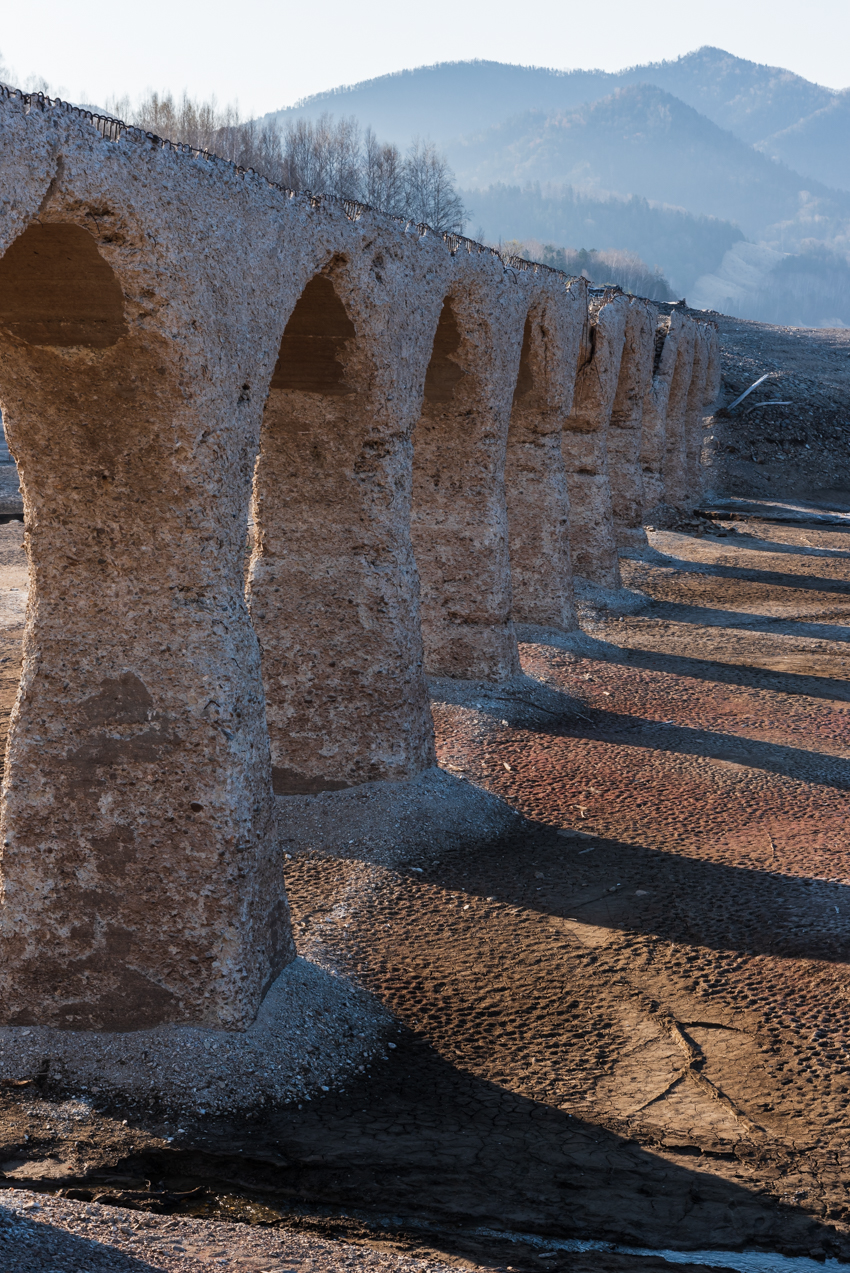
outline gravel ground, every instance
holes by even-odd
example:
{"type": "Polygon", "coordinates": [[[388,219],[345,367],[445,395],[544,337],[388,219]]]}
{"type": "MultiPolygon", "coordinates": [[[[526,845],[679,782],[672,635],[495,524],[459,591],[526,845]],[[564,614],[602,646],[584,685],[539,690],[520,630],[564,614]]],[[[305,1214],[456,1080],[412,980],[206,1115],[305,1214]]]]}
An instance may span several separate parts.
{"type": "Polygon", "coordinates": [[[357,1268],[376,1273],[440,1273],[450,1265],[431,1259],[424,1260],[282,1231],[265,1231],[239,1224],[150,1215],[117,1207],[108,1207],[16,1190],[0,1198],[0,1258],[7,1273],[111,1273],[222,1273],[287,1273],[291,1270],[319,1273],[357,1268]]]}
{"type": "Polygon", "coordinates": [[[307,1101],[331,1084],[341,1086],[346,1076],[385,1052],[385,1041],[395,1028],[390,1015],[376,999],[320,965],[321,951],[312,962],[300,957],[285,969],[265,998],[257,1018],[248,1031],[237,1033],[181,1026],[123,1033],[62,1031],[32,1027],[0,1027],[0,1072],[8,1081],[48,1080],[79,1094],[82,1101],[102,1101],[115,1094],[190,1115],[233,1113],[271,1103],[307,1101]]]}
{"type": "MultiPolygon", "coordinates": [[[[436,844],[460,844],[479,839],[482,833],[498,835],[509,826],[515,815],[501,800],[448,770],[434,767],[410,782],[371,782],[350,789],[311,796],[279,796],[284,843],[291,855],[305,851],[360,856],[390,864],[430,857],[436,844]]],[[[480,687],[481,694],[491,692],[494,687],[480,687]]]]}

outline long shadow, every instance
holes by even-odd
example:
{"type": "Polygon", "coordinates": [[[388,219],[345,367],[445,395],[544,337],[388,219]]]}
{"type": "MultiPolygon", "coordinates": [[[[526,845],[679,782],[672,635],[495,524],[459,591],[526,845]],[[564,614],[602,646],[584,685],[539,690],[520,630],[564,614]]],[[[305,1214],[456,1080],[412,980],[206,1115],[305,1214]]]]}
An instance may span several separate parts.
{"type": "MultiPolygon", "coordinates": [[[[574,701],[564,692],[563,714],[546,709],[512,711],[504,705],[508,700],[480,701],[477,709],[495,720],[505,716],[508,723],[532,732],[557,736],[612,741],[622,745],[732,762],[815,785],[850,790],[850,760],[833,754],[754,739],[748,736],[690,727],[597,708],[585,708],[586,715],[577,718],[574,701]]],[[[548,685],[552,702],[558,691],[548,685]]]]}
{"type": "MultiPolygon", "coordinates": [[[[601,661],[702,680],[838,701],[850,701],[850,680],[776,671],[707,659],[621,646],[587,637],[585,647],[595,646],[601,661]]],[[[591,651],[586,657],[595,657],[591,651]]]]}
{"type": "Polygon", "coordinates": [[[667,562],[685,574],[761,583],[770,586],[789,588],[799,591],[813,591],[827,594],[850,595],[850,581],[832,579],[827,577],[804,575],[711,563],[696,562],[668,555],[667,562]]]}
{"type": "MultiPolygon", "coordinates": [[[[831,1227],[800,1210],[700,1169],[698,1148],[682,1145],[682,1162],[661,1158],[622,1135],[509,1091],[452,1066],[420,1038],[407,1031],[376,1078],[361,1077],[346,1090],[304,1106],[266,1112],[260,1125],[206,1124],[205,1150],[155,1150],[122,1160],[115,1168],[146,1175],[174,1191],[203,1186],[215,1191],[254,1195],[285,1214],[317,1208],[380,1225],[419,1232],[429,1246],[460,1253],[487,1248],[479,1228],[601,1240],[647,1247],[735,1249],[752,1244],[793,1254],[810,1254],[815,1247],[828,1254],[850,1254],[850,1244],[831,1227]]],[[[753,1141],[717,1149],[717,1157],[750,1161],[763,1153],[753,1141]]]]}
{"type": "Polygon", "coordinates": [[[643,747],[711,759],[728,761],[782,775],[800,781],[850,791],[850,760],[827,753],[776,744],[741,736],[651,721],[629,715],[595,710],[593,728],[583,730],[574,724],[569,727],[569,734],[593,738],[614,736],[629,747],[643,747]]]}
{"type": "MultiPolygon", "coordinates": [[[[784,850],[781,840],[772,847],[766,835],[753,846],[764,858],[764,868],[738,867],[601,836],[570,838],[539,824],[531,824],[524,843],[528,857],[529,835],[533,836],[533,866],[522,875],[516,866],[516,851],[497,845],[489,856],[458,856],[456,867],[441,865],[441,885],[521,908],[599,928],[641,931],[675,944],[703,946],[714,950],[845,964],[850,963],[850,887],[844,883],[782,874],[784,850]]],[[[829,853],[824,853],[825,868],[829,870],[829,853]]]]}
{"type": "MultiPolygon", "coordinates": [[[[796,1150],[767,1136],[696,1145],[686,1133],[665,1137],[661,1154],[635,1143],[629,1123],[608,1119],[603,1127],[454,1067],[413,1032],[404,1032],[373,1076],[350,1079],[345,1092],[264,1115],[260,1125],[207,1124],[205,1150],[159,1151],[119,1163],[118,1170],[155,1179],[177,1193],[196,1187],[250,1192],[283,1211],[313,1210],[423,1233],[429,1246],[458,1254],[479,1254],[488,1247],[480,1228],[607,1241],[646,1247],[736,1249],[751,1245],[793,1254],[826,1253],[850,1257],[850,1243],[826,1223],[762,1192],[763,1182],[783,1157],[793,1176],[796,1150]],[[726,1158],[752,1173],[753,1190],[705,1169],[712,1159],[726,1158]]],[[[638,928],[673,943],[844,962],[850,952],[845,916],[850,912],[850,888],[714,864],[597,837],[591,859],[600,885],[586,885],[587,839],[570,843],[550,828],[528,822],[525,832],[447,854],[423,873],[442,887],[594,927],[638,928]],[[613,897],[606,886],[612,878],[623,884],[613,897]]],[[[499,1006],[487,1021],[487,1030],[499,1031],[499,1006]]],[[[483,1027],[480,1019],[468,1023],[473,1034],[483,1027]]]]}
{"type": "MultiPolygon", "coordinates": [[[[737,1142],[708,1139],[699,1145],[685,1132],[640,1146],[627,1122],[609,1119],[604,1127],[513,1091],[452,1065],[413,1031],[402,1031],[369,1076],[348,1076],[343,1090],[236,1121],[205,1118],[181,1146],[147,1148],[112,1163],[116,1176],[148,1179],[175,1196],[197,1188],[261,1201],[292,1225],[336,1237],[400,1233],[429,1247],[464,1256],[498,1255],[498,1267],[534,1268],[533,1250],[497,1248],[481,1229],[605,1241],[646,1248],[737,1250],[750,1246],[796,1255],[824,1254],[850,1258],[850,1241],[829,1223],[763,1191],[765,1181],[775,1179],[777,1159],[785,1172],[812,1172],[806,1149],[745,1132],[737,1142]],[[754,1180],[751,1189],[739,1181],[743,1170],[754,1180]]],[[[850,938],[833,911],[850,909],[850,889],[685,858],[611,840],[597,839],[589,858],[585,841],[570,842],[539,823],[526,823],[522,832],[448,852],[409,879],[438,885],[586,925],[641,929],[673,942],[707,944],[715,949],[790,954],[807,959],[845,959],[850,938]],[[585,883],[589,860],[600,875],[599,888],[585,883]],[[613,877],[624,886],[612,897],[604,887],[613,877]]],[[[146,1206],[144,1194],[112,1198],[119,1205],[146,1206]]],[[[567,1255],[547,1267],[574,1269],[575,1257],[567,1255]]],[[[500,1030],[499,1011],[486,1022],[487,1031],[500,1030]]],[[[481,1018],[460,1028],[481,1031],[481,1018]]]]}
{"type": "Polygon", "coordinates": [[[48,1223],[40,1223],[14,1213],[13,1204],[0,1195],[0,1214],[3,1218],[0,1230],[0,1260],[4,1249],[8,1252],[1,1267],[9,1273],[18,1268],[41,1269],[57,1273],[61,1270],[84,1270],[88,1273],[162,1273],[162,1263],[135,1258],[95,1239],[76,1235],[48,1223]]]}
{"type": "MultiPolygon", "coordinates": [[[[822,548],[808,545],[797,545],[765,539],[762,535],[750,537],[748,533],[737,530],[731,544],[724,547],[738,549],[743,552],[760,552],[781,555],[792,555],[800,557],[844,559],[850,559],[850,553],[839,549],[822,548]]],[[[670,562],[682,560],[667,554],[659,554],[669,557],[670,562]]],[[[696,542],[705,543],[704,539],[696,542]]],[[[830,531],[835,528],[827,527],[830,531]]],[[[723,546],[717,545],[722,550],[723,546]]]]}
{"type": "Polygon", "coordinates": [[[845,496],[822,492],[812,497],[801,495],[784,498],[767,497],[765,501],[740,496],[727,503],[711,505],[713,512],[746,513],[754,520],[768,522],[780,520],[784,524],[798,525],[797,521],[789,523],[782,518],[777,518],[777,512],[783,508],[786,514],[803,519],[808,512],[816,516],[806,524],[813,526],[828,524],[815,519],[825,515],[835,517],[837,525],[850,529],[847,519],[838,520],[842,514],[850,513],[850,505],[845,496]]]}
{"type": "Polygon", "coordinates": [[[794,619],[783,615],[771,616],[744,611],[728,610],[689,603],[654,600],[642,613],[648,617],[682,623],[744,631],[760,631],[771,634],[805,636],[844,642],[850,640],[850,625],[794,619]]]}

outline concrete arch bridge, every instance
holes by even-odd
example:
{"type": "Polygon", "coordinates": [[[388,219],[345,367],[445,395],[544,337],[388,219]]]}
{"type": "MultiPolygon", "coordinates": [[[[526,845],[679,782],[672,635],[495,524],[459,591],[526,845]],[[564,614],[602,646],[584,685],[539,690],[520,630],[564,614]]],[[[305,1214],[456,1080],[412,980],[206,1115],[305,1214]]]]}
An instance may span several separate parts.
{"type": "Polygon", "coordinates": [[[31,580],[22,680],[10,730],[3,794],[3,907],[0,925],[0,1020],[75,1030],[135,1030],[170,1022],[243,1030],[294,951],[276,846],[275,792],[316,792],[382,779],[407,780],[435,763],[425,674],[498,681],[518,671],[516,624],[575,628],[571,572],[608,589],[619,586],[617,547],[640,543],[648,509],[698,499],[703,415],[720,388],[714,326],[613,290],[588,292],[586,283],[354,205],[285,192],[256,175],[56,102],[3,90],[0,96],[0,406],[22,485],[31,580]],[[254,527],[246,572],[246,526],[254,527]]]}

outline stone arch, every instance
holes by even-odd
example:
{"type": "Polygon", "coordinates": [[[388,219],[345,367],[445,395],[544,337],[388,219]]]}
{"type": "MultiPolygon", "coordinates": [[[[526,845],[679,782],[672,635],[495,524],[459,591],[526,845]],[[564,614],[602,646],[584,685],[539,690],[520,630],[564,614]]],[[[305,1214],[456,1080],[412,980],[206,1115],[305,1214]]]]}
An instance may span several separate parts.
{"type": "Polygon", "coordinates": [[[560,281],[540,284],[525,319],[518,375],[514,389],[507,443],[505,482],[509,527],[513,619],[517,624],[575,629],[577,623],[572,592],[569,498],[561,441],[564,420],[571,410],[576,367],[586,309],[585,285],[574,279],[566,286],[560,281]]]}
{"type": "Polygon", "coordinates": [[[644,406],[652,375],[657,311],[649,302],[638,298],[630,298],[625,327],[623,350],[608,434],[608,466],[616,547],[635,547],[647,541],[642,525],[644,501],[643,477],[640,459],[644,406]]]}
{"type": "Polygon", "coordinates": [[[433,762],[433,742],[423,677],[416,574],[409,538],[409,410],[398,364],[386,347],[386,305],[375,315],[365,288],[346,257],[336,256],[306,283],[286,324],[265,408],[254,480],[254,546],[246,595],[260,643],[275,791],[279,794],[311,794],[377,780],[409,778],[433,762]]]}
{"type": "Polygon", "coordinates": [[[250,1024],[268,986],[294,955],[274,839],[273,802],[257,647],[241,591],[237,467],[245,405],[228,396],[233,319],[203,305],[204,289],[218,262],[205,258],[203,271],[169,256],[170,227],[159,223],[154,261],[139,262],[140,225],[106,194],[108,162],[97,167],[98,202],[88,205],[84,167],[66,196],[59,180],[49,208],[11,243],[0,261],[0,400],[9,443],[20,471],[31,579],[22,677],[7,748],[2,821],[4,897],[0,927],[0,1008],[4,1022],[84,1030],[130,1030],[180,1022],[235,1030],[250,1024]],[[178,274],[181,306],[171,308],[156,284],[178,274]],[[191,316],[204,312],[203,336],[191,316]],[[223,372],[210,372],[215,349],[223,372]]]}
{"type": "Polygon", "coordinates": [[[608,462],[608,445],[610,418],[618,383],[629,301],[625,295],[616,293],[593,297],[588,308],[588,321],[576,382],[573,408],[564,425],[563,447],[570,501],[571,540],[573,569],[579,575],[595,584],[611,588],[621,585],[612,512],[608,462]]]}
{"type": "Polygon", "coordinates": [[[93,235],[74,223],[41,223],[33,222],[12,242],[0,261],[0,325],[12,336],[32,346],[73,347],[91,349],[109,348],[127,334],[124,312],[124,299],[117,276],[99,251],[93,235]]]}
{"type": "Polygon", "coordinates": [[[511,591],[505,477],[505,456],[512,397],[517,375],[527,299],[490,257],[484,263],[456,260],[458,277],[443,301],[424,384],[422,411],[414,433],[411,533],[420,578],[422,632],[426,669],[431,675],[495,681],[506,679],[519,671],[518,647],[511,615],[511,591]]]}

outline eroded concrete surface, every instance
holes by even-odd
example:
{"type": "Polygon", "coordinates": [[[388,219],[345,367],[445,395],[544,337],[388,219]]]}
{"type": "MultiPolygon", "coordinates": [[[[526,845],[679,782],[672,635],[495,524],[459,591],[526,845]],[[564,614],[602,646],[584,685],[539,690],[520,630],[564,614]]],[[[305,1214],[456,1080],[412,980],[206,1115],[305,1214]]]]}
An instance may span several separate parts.
{"type": "MultiPolygon", "coordinates": [[[[147,1185],[176,1194],[196,1187],[202,1213],[223,1216],[235,1195],[270,1208],[276,1225],[374,1242],[381,1231],[409,1252],[427,1250],[502,1268],[540,1267],[539,1252],[475,1236],[480,1227],[610,1240],[637,1246],[729,1249],[749,1244],[802,1255],[850,1255],[846,1149],[850,1081],[846,914],[850,869],[845,829],[848,746],[846,668],[850,558],[845,529],[748,521],[717,533],[649,532],[652,553],[622,562],[625,579],[653,599],[641,615],[596,621],[578,640],[521,646],[524,671],[563,697],[563,711],[531,705],[525,692],[433,705],[440,764],[499,795],[524,816],[514,831],[447,849],[440,839],[405,856],[403,827],[395,860],[371,855],[366,834],[334,854],[295,854],[286,872],[300,954],[333,961],[391,1009],[401,1027],[391,1047],[332,1092],[244,1120],[175,1120],[137,1108],[107,1106],[71,1119],[66,1094],[47,1085],[3,1091],[3,1133],[9,1185],[76,1186],[132,1206],[158,1207],[147,1185]]],[[[594,1268],[652,1268],[640,1258],[592,1253],[594,1268]]],[[[578,1255],[551,1253],[546,1266],[576,1268],[578,1255]]]]}

